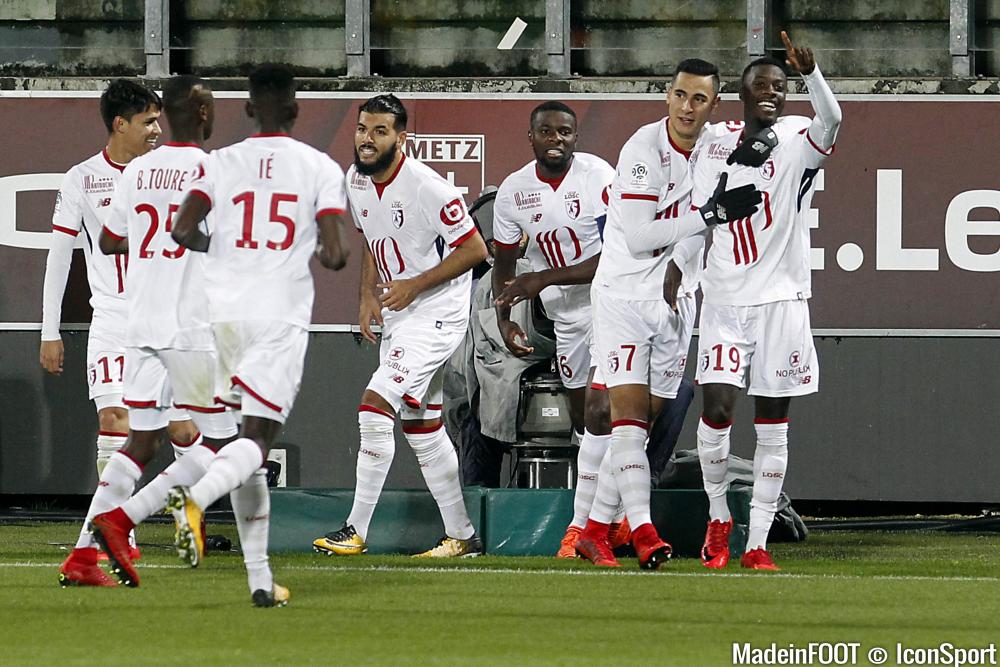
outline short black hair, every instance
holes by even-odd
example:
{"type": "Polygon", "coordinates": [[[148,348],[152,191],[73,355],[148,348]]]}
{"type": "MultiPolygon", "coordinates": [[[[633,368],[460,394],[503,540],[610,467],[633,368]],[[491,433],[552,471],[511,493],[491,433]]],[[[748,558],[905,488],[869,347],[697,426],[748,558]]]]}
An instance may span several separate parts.
{"type": "Polygon", "coordinates": [[[401,132],[406,129],[408,118],[407,112],[401,101],[394,94],[388,93],[378,95],[367,100],[359,106],[359,117],[361,112],[372,114],[392,114],[394,117],[394,131],[401,132]]]}
{"type": "Polygon", "coordinates": [[[543,112],[552,111],[565,113],[571,116],[576,121],[577,117],[574,111],[567,105],[558,101],[546,101],[535,107],[531,113],[530,118],[531,125],[533,125],[537,116],[543,112]]]}
{"type": "Polygon", "coordinates": [[[294,99],[296,85],[293,70],[287,65],[275,63],[264,63],[254,68],[248,77],[250,97],[256,100],[265,97],[271,98],[276,102],[289,102],[294,99]]]}
{"type": "Polygon", "coordinates": [[[179,115],[190,112],[197,106],[192,99],[192,90],[199,86],[207,89],[208,85],[205,80],[197,76],[188,74],[171,77],[163,87],[163,107],[168,116],[179,115]]]}
{"type": "Polygon", "coordinates": [[[118,79],[111,82],[100,98],[100,111],[102,119],[109,133],[113,131],[114,119],[119,116],[129,121],[135,115],[143,112],[152,106],[158,110],[162,107],[162,103],[158,95],[153,91],[135,82],[124,79],[118,79]]]}
{"type": "Polygon", "coordinates": [[[675,79],[679,73],[685,73],[697,76],[712,76],[713,88],[716,93],[720,90],[721,84],[719,69],[716,65],[707,61],[697,58],[691,58],[680,61],[676,66],[671,79],[675,79]]]}
{"type": "Polygon", "coordinates": [[[751,61],[745,68],[741,76],[741,84],[745,79],[750,70],[756,66],[769,65],[774,66],[781,70],[783,74],[787,77],[788,74],[784,62],[777,58],[770,56],[764,56],[751,61]]]}

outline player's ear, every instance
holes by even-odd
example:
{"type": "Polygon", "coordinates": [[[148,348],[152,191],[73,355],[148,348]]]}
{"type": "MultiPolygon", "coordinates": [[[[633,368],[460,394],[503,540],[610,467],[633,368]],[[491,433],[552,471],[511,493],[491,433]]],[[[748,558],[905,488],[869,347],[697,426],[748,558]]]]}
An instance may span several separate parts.
{"type": "Polygon", "coordinates": [[[245,112],[248,118],[255,118],[255,112],[254,107],[252,102],[248,100],[245,104],[245,112]]]}
{"type": "Polygon", "coordinates": [[[408,134],[406,130],[403,130],[398,133],[396,142],[398,147],[402,149],[405,147],[408,134]]]}
{"type": "Polygon", "coordinates": [[[299,106],[297,102],[293,101],[290,106],[289,111],[289,116],[292,121],[298,118],[299,112],[299,106]]]}

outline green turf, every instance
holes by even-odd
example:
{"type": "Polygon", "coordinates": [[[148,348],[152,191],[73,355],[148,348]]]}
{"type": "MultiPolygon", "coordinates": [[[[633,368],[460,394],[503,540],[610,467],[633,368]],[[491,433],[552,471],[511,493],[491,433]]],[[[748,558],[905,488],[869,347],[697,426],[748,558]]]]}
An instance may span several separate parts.
{"type": "Polygon", "coordinates": [[[772,546],[783,573],[744,573],[735,563],[723,574],[706,573],[696,560],[677,560],[658,573],[640,573],[634,560],[625,560],[622,571],[598,571],[584,563],[542,558],[486,557],[463,561],[431,562],[396,556],[339,558],[300,554],[272,558],[277,580],[292,589],[292,603],[283,609],[252,609],[239,555],[213,553],[197,571],[179,566],[169,548],[171,527],[164,525],[143,526],[139,537],[144,546],[140,589],[60,589],[56,571],[76,528],[69,524],[0,525],[1,665],[323,665],[620,665],[732,665],[732,642],[752,642],[754,646],[822,641],[860,641],[864,647],[883,645],[936,646],[942,642],[982,647],[1000,636],[1000,537],[931,533],[814,533],[806,543],[772,546]]]}

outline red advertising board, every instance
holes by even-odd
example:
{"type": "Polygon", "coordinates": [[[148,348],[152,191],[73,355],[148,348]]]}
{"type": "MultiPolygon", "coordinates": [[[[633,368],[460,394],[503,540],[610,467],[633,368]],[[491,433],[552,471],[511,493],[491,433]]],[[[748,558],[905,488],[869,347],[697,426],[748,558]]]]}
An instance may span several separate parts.
{"type": "MultiPolygon", "coordinates": [[[[1000,335],[1000,291],[994,291],[994,274],[1000,270],[1000,173],[989,131],[1000,122],[1000,102],[981,99],[903,96],[882,98],[842,97],[844,118],[835,155],[826,162],[810,212],[814,270],[813,326],[821,330],[1000,335]]],[[[38,322],[50,216],[59,176],[74,164],[96,153],[106,141],[95,95],[72,97],[5,94],[0,94],[0,123],[6,134],[0,165],[0,326],[10,328],[38,322]]],[[[409,97],[402,95],[410,111],[408,150],[462,188],[470,204],[484,185],[495,184],[532,158],[527,138],[528,116],[540,97],[409,97]]],[[[576,96],[561,97],[577,111],[580,129],[579,150],[599,154],[614,164],[621,145],[635,129],[664,115],[664,101],[648,96],[623,98],[576,96]]],[[[329,153],[346,168],[351,159],[358,97],[316,93],[300,98],[301,113],[293,135],[329,153]]],[[[317,269],[318,286],[314,320],[318,324],[356,324],[359,239],[352,265],[336,274],[317,269]]],[[[216,128],[209,149],[237,141],[252,130],[238,93],[218,99],[216,128]]],[[[89,322],[86,285],[81,266],[75,267],[63,312],[65,322],[89,322]]],[[[714,120],[740,119],[742,107],[734,100],[724,100],[714,120]]],[[[790,101],[785,112],[811,114],[807,101],[790,101]]]]}

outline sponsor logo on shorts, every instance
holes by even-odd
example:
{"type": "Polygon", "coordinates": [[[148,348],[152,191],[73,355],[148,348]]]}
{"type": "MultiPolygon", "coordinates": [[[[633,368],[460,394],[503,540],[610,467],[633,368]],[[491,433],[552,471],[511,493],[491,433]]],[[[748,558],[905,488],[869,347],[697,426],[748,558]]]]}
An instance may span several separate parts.
{"type": "Polygon", "coordinates": [[[398,384],[404,383],[405,379],[403,376],[399,375],[393,375],[391,379],[398,384]]]}
{"type": "Polygon", "coordinates": [[[684,373],[682,368],[680,369],[669,369],[663,372],[662,376],[666,378],[676,378],[683,377],[684,373]]]}
{"type": "Polygon", "coordinates": [[[683,371],[686,365],[686,355],[681,357],[679,361],[678,366],[683,371]]]}
{"type": "Polygon", "coordinates": [[[393,347],[388,354],[388,358],[391,360],[398,360],[403,358],[405,354],[404,348],[400,347],[393,347]]]}
{"type": "Polygon", "coordinates": [[[619,370],[620,363],[617,351],[613,351],[608,353],[607,366],[609,373],[615,373],[619,370]]]}
{"type": "Polygon", "coordinates": [[[789,356],[789,366],[793,367],[799,367],[801,360],[801,355],[800,351],[796,350],[789,356]]]}
{"type": "Polygon", "coordinates": [[[385,363],[386,367],[399,372],[404,375],[409,375],[410,369],[394,361],[389,360],[385,363]]]}

